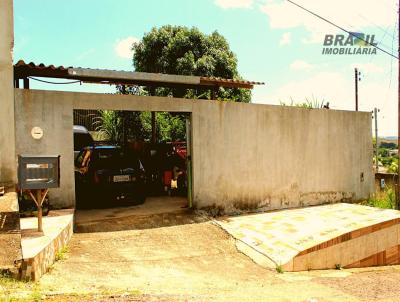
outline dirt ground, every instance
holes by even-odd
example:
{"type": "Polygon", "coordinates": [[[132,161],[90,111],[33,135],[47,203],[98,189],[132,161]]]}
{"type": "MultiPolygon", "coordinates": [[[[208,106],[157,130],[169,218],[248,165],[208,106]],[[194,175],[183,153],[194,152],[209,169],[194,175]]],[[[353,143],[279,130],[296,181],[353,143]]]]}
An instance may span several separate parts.
{"type": "Polygon", "coordinates": [[[43,298],[47,301],[400,301],[400,270],[398,266],[370,269],[320,271],[280,274],[275,271],[264,269],[236,250],[234,240],[210,221],[173,226],[136,230],[128,230],[112,232],[80,233],[74,234],[65,260],[58,261],[46,275],[37,283],[0,284],[0,291],[9,296],[38,300],[43,298]]]}

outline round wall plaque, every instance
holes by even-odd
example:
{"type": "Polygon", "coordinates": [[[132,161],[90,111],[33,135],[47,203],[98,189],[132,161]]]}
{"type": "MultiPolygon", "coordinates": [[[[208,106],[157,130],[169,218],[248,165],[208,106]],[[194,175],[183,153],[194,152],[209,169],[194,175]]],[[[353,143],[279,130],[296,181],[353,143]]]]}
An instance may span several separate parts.
{"type": "Polygon", "coordinates": [[[39,127],[33,127],[31,131],[31,134],[33,138],[38,140],[42,138],[43,136],[43,129],[39,127]]]}

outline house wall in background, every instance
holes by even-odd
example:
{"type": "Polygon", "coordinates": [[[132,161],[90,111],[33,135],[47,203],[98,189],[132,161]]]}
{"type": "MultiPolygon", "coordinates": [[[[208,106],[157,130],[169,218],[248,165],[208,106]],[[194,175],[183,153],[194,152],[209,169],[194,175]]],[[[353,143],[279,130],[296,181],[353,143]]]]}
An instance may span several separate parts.
{"type": "Polygon", "coordinates": [[[16,169],[15,146],[14,115],[14,91],[13,84],[14,80],[13,69],[13,60],[12,55],[14,43],[13,14],[13,0],[2,0],[0,3],[0,106],[1,110],[0,123],[0,186],[13,187],[16,182],[16,169]]]}
{"type": "Polygon", "coordinates": [[[14,103],[14,91],[13,84],[14,80],[13,71],[13,60],[12,55],[14,43],[13,14],[13,0],[0,0],[0,110],[0,186],[5,188],[5,194],[0,197],[0,269],[9,269],[15,273],[17,269],[15,262],[22,258],[21,245],[21,235],[19,217],[18,200],[15,192],[16,176],[15,138],[14,103]]]}

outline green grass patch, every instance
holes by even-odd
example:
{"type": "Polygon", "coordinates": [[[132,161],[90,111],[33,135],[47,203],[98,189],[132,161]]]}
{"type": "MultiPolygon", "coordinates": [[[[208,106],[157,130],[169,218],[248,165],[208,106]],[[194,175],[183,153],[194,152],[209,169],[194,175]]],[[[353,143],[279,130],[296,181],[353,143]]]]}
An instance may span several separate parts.
{"type": "Polygon", "coordinates": [[[55,261],[65,260],[67,258],[67,254],[69,251],[68,247],[66,246],[65,246],[57,252],[55,256],[55,261]]]}
{"type": "Polygon", "coordinates": [[[6,271],[0,271],[0,302],[17,302],[24,301],[31,302],[42,301],[42,296],[39,290],[38,285],[32,282],[26,281],[17,280],[10,272],[6,271]]]}
{"type": "Polygon", "coordinates": [[[275,269],[276,269],[277,272],[281,274],[284,273],[284,270],[282,266],[281,265],[277,265],[275,269]]]}
{"type": "Polygon", "coordinates": [[[386,188],[385,190],[381,192],[377,192],[371,197],[361,204],[365,205],[379,208],[388,209],[395,209],[396,205],[396,200],[395,191],[391,188],[386,188]]]}
{"type": "Polygon", "coordinates": [[[5,270],[6,271],[0,271],[0,289],[1,287],[7,289],[9,288],[12,289],[26,288],[27,282],[25,281],[21,281],[16,279],[9,271],[5,270]]]}

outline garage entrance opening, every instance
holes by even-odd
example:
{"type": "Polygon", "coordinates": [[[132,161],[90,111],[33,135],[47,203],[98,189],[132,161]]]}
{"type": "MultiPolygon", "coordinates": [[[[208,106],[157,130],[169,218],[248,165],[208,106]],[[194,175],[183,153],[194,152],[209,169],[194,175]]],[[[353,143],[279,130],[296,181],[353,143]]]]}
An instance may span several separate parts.
{"type": "Polygon", "coordinates": [[[77,213],[76,217],[77,223],[139,215],[159,215],[165,213],[179,213],[191,207],[191,117],[190,113],[149,112],[131,111],[94,110],[74,110],[74,122],[73,131],[74,135],[75,183],[76,205],[77,213]]]}

